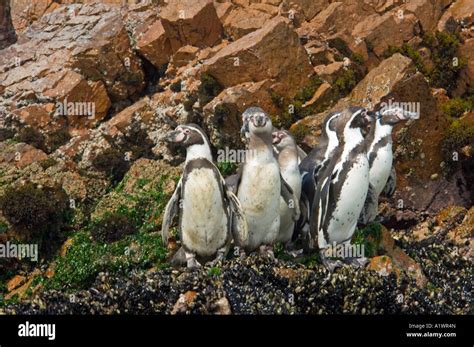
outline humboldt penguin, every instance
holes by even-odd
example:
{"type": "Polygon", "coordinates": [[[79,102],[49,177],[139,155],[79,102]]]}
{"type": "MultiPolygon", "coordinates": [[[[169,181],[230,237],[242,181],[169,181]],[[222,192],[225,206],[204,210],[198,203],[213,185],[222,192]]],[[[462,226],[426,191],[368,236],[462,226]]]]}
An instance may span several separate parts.
{"type": "Polygon", "coordinates": [[[222,260],[228,251],[233,233],[236,244],[244,243],[247,236],[247,226],[243,212],[239,202],[235,195],[226,188],[225,182],[219,171],[213,163],[209,142],[207,137],[199,126],[192,124],[179,126],[167,136],[166,140],[171,143],[177,144],[186,148],[186,157],[183,174],[172,196],[165,209],[162,228],[163,243],[168,244],[169,229],[174,217],[179,216],[179,233],[188,268],[200,267],[200,261],[217,260],[222,260]]]}
{"type": "Polygon", "coordinates": [[[368,155],[370,170],[369,176],[370,180],[369,193],[358,223],[365,225],[375,220],[378,210],[378,198],[383,191],[387,196],[393,194],[396,182],[396,174],[393,165],[392,136],[393,126],[404,120],[419,118],[419,114],[415,112],[409,112],[400,107],[394,107],[390,108],[386,108],[378,112],[369,112],[372,119],[371,130],[367,137],[368,155]]]}
{"type": "MultiPolygon", "coordinates": [[[[342,245],[349,245],[357,224],[358,218],[364,205],[369,186],[369,163],[365,139],[362,132],[367,126],[367,115],[365,109],[358,107],[351,107],[329,118],[325,125],[329,134],[326,149],[331,155],[326,154],[316,174],[316,188],[311,208],[310,231],[310,248],[317,242],[323,262],[329,269],[331,265],[326,256],[327,249],[342,245]]],[[[356,263],[362,260],[354,257],[344,260],[356,263]]]]}
{"type": "Polygon", "coordinates": [[[236,193],[243,209],[248,225],[248,236],[244,246],[245,252],[250,252],[259,248],[264,251],[276,241],[280,228],[280,196],[289,206],[294,207],[292,217],[294,221],[298,219],[300,214],[298,202],[291,188],[281,176],[279,165],[272,146],[272,123],[268,115],[259,107],[250,107],[244,113],[242,118],[247,119],[248,129],[248,142],[247,155],[243,164],[240,168],[236,180],[236,193]]]}
{"type": "MultiPolygon", "coordinates": [[[[301,195],[301,185],[302,185],[300,173],[298,165],[298,151],[296,143],[294,139],[288,131],[284,130],[280,130],[272,133],[273,141],[273,147],[277,149],[278,153],[278,161],[282,178],[290,186],[297,201],[299,202],[301,195]]],[[[277,242],[281,242],[289,246],[295,229],[295,222],[293,218],[293,209],[282,199],[280,199],[280,230],[276,240],[277,242]]]]}

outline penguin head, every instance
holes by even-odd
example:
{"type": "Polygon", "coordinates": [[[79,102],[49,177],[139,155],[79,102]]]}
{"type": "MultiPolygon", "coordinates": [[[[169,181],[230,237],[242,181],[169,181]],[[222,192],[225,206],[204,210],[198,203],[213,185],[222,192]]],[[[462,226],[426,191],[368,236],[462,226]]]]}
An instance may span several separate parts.
{"type": "Polygon", "coordinates": [[[274,131],[272,134],[272,144],[279,150],[281,150],[288,147],[293,147],[297,146],[293,138],[289,132],[285,130],[277,130],[279,131],[274,131]]]}
{"type": "Polygon", "coordinates": [[[243,115],[248,121],[248,132],[255,134],[271,134],[273,127],[271,120],[268,116],[261,108],[257,107],[251,107],[246,110],[243,115]]]}
{"type": "Polygon", "coordinates": [[[402,121],[412,119],[419,119],[419,112],[412,112],[405,109],[397,106],[398,107],[393,107],[383,108],[377,113],[377,117],[383,125],[387,124],[392,126],[402,121]]]}
{"type": "Polygon", "coordinates": [[[354,110],[350,116],[348,123],[349,127],[353,128],[357,128],[360,129],[363,134],[366,132],[370,124],[370,118],[367,113],[367,110],[362,108],[363,109],[358,109],[354,110]]]}
{"type": "Polygon", "coordinates": [[[186,147],[194,145],[203,145],[208,144],[207,137],[202,129],[198,125],[192,124],[186,124],[177,126],[174,131],[170,132],[164,139],[169,143],[179,145],[186,147]]]}

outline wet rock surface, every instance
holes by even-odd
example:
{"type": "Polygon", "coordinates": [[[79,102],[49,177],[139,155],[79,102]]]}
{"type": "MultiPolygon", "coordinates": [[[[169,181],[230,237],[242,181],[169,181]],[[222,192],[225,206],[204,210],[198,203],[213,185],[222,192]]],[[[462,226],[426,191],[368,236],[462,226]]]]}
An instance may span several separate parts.
{"type": "Polygon", "coordinates": [[[345,264],[331,275],[321,264],[306,265],[254,255],[243,259],[237,258],[226,261],[222,267],[216,268],[206,267],[196,270],[180,270],[168,269],[146,272],[133,271],[127,275],[99,274],[92,287],[78,292],[66,293],[55,291],[42,292],[28,301],[6,307],[3,313],[14,314],[160,314],[215,314],[219,313],[246,314],[467,314],[470,310],[472,287],[472,262],[460,255],[452,245],[447,244],[443,233],[421,242],[415,241],[409,232],[398,232],[395,236],[400,247],[418,262],[428,281],[426,288],[420,288],[415,281],[405,276],[398,278],[394,272],[374,271],[373,265],[363,270],[345,264]]]}

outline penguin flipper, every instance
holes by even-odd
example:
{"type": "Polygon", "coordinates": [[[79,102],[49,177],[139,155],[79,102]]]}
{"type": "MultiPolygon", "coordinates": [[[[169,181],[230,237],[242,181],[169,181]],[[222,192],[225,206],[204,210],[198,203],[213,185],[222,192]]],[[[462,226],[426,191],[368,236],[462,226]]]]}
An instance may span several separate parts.
{"type": "Polygon", "coordinates": [[[331,185],[335,177],[337,177],[338,172],[337,170],[322,180],[318,185],[317,194],[315,195],[316,201],[314,202],[315,206],[318,212],[316,222],[314,225],[314,218],[312,218],[312,223],[313,225],[310,230],[312,231],[312,237],[317,239],[318,235],[322,232],[324,233],[323,226],[327,217],[327,213],[329,200],[330,190],[331,185]]]}
{"type": "Polygon", "coordinates": [[[300,217],[301,212],[300,210],[299,199],[297,199],[292,189],[280,174],[281,190],[281,196],[284,200],[287,205],[292,209],[293,209],[293,220],[297,222],[300,217]]]}
{"type": "Polygon", "coordinates": [[[372,184],[369,184],[367,195],[363,208],[359,217],[358,223],[364,226],[371,222],[375,220],[378,210],[378,197],[375,189],[372,184]]]}
{"type": "Polygon", "coordinates": [[[397,178],[396,177],[396,173],[395,166],[392,166],[391,172],[386,184],[382,192],[383,195],[387,197],[392,197],[395,192],[396,186],[396,182],[397,178]]]}
{"type": "Polygon", "coordinates": [[[224,183],[228,190],[229,190],[235,194],[237,193],[238,187],[240,183],[242,172],[242,166],[241,164],[238,168],[236,173],[225,178],[225,182],[224,183]]]}
{"type": "Polygon", "coordinates": [[[173,220],[179,211],[179,202],[181,197],[181,193],[182,179],[180,179],[174,192],[171,198],[168,202],[165,209],[163,218],[161,234],[162,236],[162,241],[165,246],[168,244],[169,232],[169,228],[173,221],[173,220]]]}
{"type": "Polygon", "coordinates": [[[248,227],[244,212],[236,195],[232,192],[228,190],[227,193],[227,197],[230,207],[232,219],[231,229],[233,238],[236,246],[240,247],[244,247],[247,241],[248,237],[248,227]]]}

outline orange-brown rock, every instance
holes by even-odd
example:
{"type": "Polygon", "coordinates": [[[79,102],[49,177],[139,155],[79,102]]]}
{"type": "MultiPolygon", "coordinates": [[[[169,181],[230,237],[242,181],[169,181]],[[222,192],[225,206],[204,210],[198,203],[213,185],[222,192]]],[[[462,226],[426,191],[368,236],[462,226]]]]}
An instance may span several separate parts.
{"type": "Polygon", "coordinates": [[[3,143],[0,143],[0,163],[5,162],[9,163],[13,163],[17,168],[22,168],[31,164],[31,163],[36,162],[47,159],[49,157],[44,152],[30,145],[23,143],[19,143],[12,146],[9,146],[3,143]]]}
{"type": "Polygon", "coordinates": [[[248,8],[237,7],[230,12],[223,23],[225,33],[233,39],[236,40],[255,30],[262,28],[265,23],[273,16],[269,14],[256,9],[248,8]]]}
{"type": "Polygon", "coordinates": [[[158,68],[169,61],[171,54],[171,46],[169,38],[166,34],[162,24],[160,20],[158,19],[144,32],[140,35],[136,47],[139,52],[154,65],[158,68]]]}
{"type": "Polygon", "coordinates": [[[226,46],[210,59],[204,62],[203,71],[209,73],[225,88],[250,81],[261,81],[269,79],[276,81],[275,90],[281,96],[290,98],[297,94],[307,83],[312,70],[307,54],[300,42],[298,36],[283,17],[276,17],[265,24],[263,28],[257,30],[226,46]]]}
{"type": "Polygon", "coordinates": [[[198,294],[197,292],[193,291],[188,291],[185,293],[180,295],[179,299],[177,301],[173,307],[172,312],[171,310],[171,315],[187,313],[186,312],[194,302],[195,299],[198,294]]]}
{"type": "Polygon", "coordinates": [[[167,5],[163,8],[160,14],[162,23],[165,31],[169,38],[172,51],[175,52],[182,46],[189,45],[200,47],[212,46],[220,41],[222,34],[222,26],[217,14],[212,0],[169,0],[167,5]]]}
{"type": "Polygon", "coordinates": [[[0,0],[0,50],[6,47],[15,42],[16,38],[15,31],[12,22],[10,6],[10,0],[0,0]]]}
{"type": "Polygon", "coordinates": [[[444,13],[440,19],[437,25],[437,29],[440,31],[449,31],[453,32],[459,29],[466,28],[470,28],[474,23],[474,3],[469,0],[455,0],[451,5],[444,13]]]}
{"type": "Polygon", "coordinates": [[[0,56],[0,93],[7,111],[14,111],[26,124],[37,125],[48,133],[66,125],[73,134],[77,129],[93,127],[104,118],[114,102],[115,107],[122,107],[116,102],[132,98],[144,88],[144,77],[140,61],[131,48],[128,35],[119,8],[100,4],[63,6],[52,12],[45,15],[24,32],[17,43],[4,50],[0,56]]]}
{"type": "Polygon", "coordinates": [[[266,111],[268,114],[273,115],[277,114],[278,110],[273,103],[271,97],[271,89],[273,82],[269,80],[265,80],[258,82],[248,82],[233,86],[226,89],[204,107],[204,119],[211,142],[217,146],[231,146],[242,147],[243,145],[240,140],[241,116],[244,110],[249,107],[257,105],[266,111]]]}
{"type": "Polygon", "coordinates": [[[459,56],[466,62],[466,65],[461,71],[457,81],[457,85],[455,89],[451,94],[455,97],[459,97],[468,92],[474,90],[474,37],[469,39],[468,39],[459,47],[458,52],[459,56]]]}

